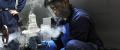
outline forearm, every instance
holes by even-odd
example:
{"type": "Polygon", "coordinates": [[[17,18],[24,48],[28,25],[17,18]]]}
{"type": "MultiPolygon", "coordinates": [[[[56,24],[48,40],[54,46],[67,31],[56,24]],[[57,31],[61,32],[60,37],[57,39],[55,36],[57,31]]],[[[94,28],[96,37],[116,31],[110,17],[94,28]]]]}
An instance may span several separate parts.
{"type": "Polygon", "coordinates": [[[18,0],[18,5],[16,10],[18,11],[16,12],[21,12],[23,9],[26,3],[26,0],[18,0]]]}

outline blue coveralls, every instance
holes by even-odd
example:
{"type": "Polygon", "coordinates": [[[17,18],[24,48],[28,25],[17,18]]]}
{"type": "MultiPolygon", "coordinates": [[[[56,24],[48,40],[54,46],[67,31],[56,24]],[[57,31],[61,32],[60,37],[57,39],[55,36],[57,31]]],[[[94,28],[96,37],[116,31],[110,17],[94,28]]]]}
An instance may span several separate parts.
{"type": "MultiPolygon", "coordinates": [[[[0,9],[7,9],[5,8],[10,9],[6,11],[4,10],[0,12],[0,26],[5,25],[7,25],[9,29],[10,33],[12,33],[16,31],[17,31],[17,26],[18,28],[17,24],[17,20],[14,18],[17,16],[12,16],[14,15],[10,14],[9,10],[14,9],[15,9],[16,0],[0,0],[0,9]]],[[[22,12],[20,11],[24,8],[26,1],[27,0],[18,0],[19,2],[18,1],[17,11],[20,12],[22,12]]]]}
{"type": "MultiPolygon", "coordinates": [[[[70,18],[69,22],[65,23],[61,25],[57,25],[58,27],[61,26],[62,26],[66,29],[62,29],[61,32],[63,32],[63,34],[58,41],[55,42],[55,40],[50,42],[51,47],[49,48],[50,47],[45,47],[45,45],[42,49],[41,47],[40,50],[53,50],[57,49],[55,48],[59,46],[62,47],[60,46],[63,42],[63,46],[65,48],[61,48],[61,50],[94,50],[98,49],[98,48],[103,46],[102,42],[101,41],[97,35],[96,34],[94,29],[94,25],[90,19],[87,13],[86,14],[83,10],[75,8],[74,8],[72,9],[73,11],[73,16],[71,17],[70,18]],[[62,42],[60,43],[59,44],[60,39],[62,42]],[[58,42],[57,44],[55,43],[58,42]]],[[[32,42],[34,43],[30,43],[32,49],[33,46],[35,49],[34,45],[37,44],[33,41],[37,41],[35,40],[31,40],[35,38],[31,38],[30,42],[32,42]]],[[[57,24],[53,23],[54,26],[57,24]]],[[[46,46],[48,46],[47,44],[46,46]]]]}
{"type": "MultiPolygon", "coordinates": [[[[26,0],[18,0],[17,10],[15,7],[16,1],[17,0],[0,0],[0,9],[3,9],[2,11],[0,11],[0,26],[5,25],[7,25],[9,29],[9,33],[13,33],[17,31],[18,30],[17,27],[18,29],[17,21],[15,17],[19,17],[17,16],[12,16],[14,15],[10,14],[9,9],[10,10],[15,9],[20,13],[24,7],[26,2],[26,0]],[[8,10],[4,10],[5,9],[7,9],[8,9],[8,10]]],[[[8,47],[13,48],[10,50],[17,50],[18,46],[17,48],[18,44],[16,47],[16,43],[17,43],[19,42],[12,41],[12,43],[11,41],[9,45],[8,43],[8,47]],[[13,43],[14,43],[14,44],[13,45],[13,43]]]]}
{"type": "Polygon", "coordinates": [[[71,9],[74,10],[72,12],[73,14],[71,18],[70,16],[69,22],[63,25],[64,26],[66,27],[66,30],[62,36],[61,39],[64,45],[64,48],[60,50],[65,50],[63,49],[68,50],[94,50],[98,49],[103,46],[103,45],[100,39],[97,35],[94,29],[94,23],[93,22],[86,12],[83,10],[75,8],[71,9]]]}
{"type": "MultiPolygon", "coordinates": [[[[80,32],[79,31],[83,32],[82,31],[84,32],[84,31],[87,31],[89,24],[83,22],[86,22],[87,20],[86,21],[82,21],[82,20],[84,20],[84,19],[79,19],[81,17],[89,18],[85,16],[88,16],[88,14],[85,13],[83,10],[75,8],[73,9],[73,15],[70,20],[71,22],[69,23],[69,30],[71,31],[68,33],[67,31],[66,34],[68,34],[68,36],[64,35],[65,37],[62,37],[62,40],[65,45],[64,44],[65,48],[62,49],[60,50],[86,50],[88,48],[88,50],[92,50],[90,49],[91,47],[87,45],[86,43],[83,42],[81,43],[81,41],[76,38],[80,38],[78,34],[80,34],[80,32]],[[72,35],[73,36],[75,35],[75,38],[73,40],[72,37],[70,37],[71,36],[71,34],[74,34],[74,35],[72,35]],[[70,38],[70,40],[66,40],[66,38],[65,37],[69,37],[70,38]],[[65,41],[66,43],[64,43],[64,40],[66,40],[66,41],[65,41]],[[74,28],[77,28],[74,30],[74,28]],[[79,20],[80,22],[78,22],[79,20]],[[82,26],[84,24],[84,26],[82,26]],[[80,23],[78,24],[78,23],[80,23]],[[78,26],[78,25],[80,25],[78,26]],[[73,28],[73,27],[75,27],[73,28]],[[84,28],[86,28],[84,29],[84,28]],[[81,21],[80,21],[81,20],[81,21]],[[80,28],[81,27],[81,28],[80,28]],[[82,27],[83,27],[83,28],[82,27]],[[78,29],[77,29],[78,28],[78,29]]],[[[68,29],[68,28],[65,28],[68,29]]],[[[83,35],[84,36],[84,35],[83,35]]]]}

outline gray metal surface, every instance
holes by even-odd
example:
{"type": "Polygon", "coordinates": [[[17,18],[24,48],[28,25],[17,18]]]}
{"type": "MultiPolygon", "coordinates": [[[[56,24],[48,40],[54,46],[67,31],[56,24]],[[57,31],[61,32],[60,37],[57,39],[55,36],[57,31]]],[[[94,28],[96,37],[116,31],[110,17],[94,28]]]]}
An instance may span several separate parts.
{"type": "Polygon", "coordinates": [[[0,46],[0,50],[10,50],[7,48],[1,48],[0,46]]]}

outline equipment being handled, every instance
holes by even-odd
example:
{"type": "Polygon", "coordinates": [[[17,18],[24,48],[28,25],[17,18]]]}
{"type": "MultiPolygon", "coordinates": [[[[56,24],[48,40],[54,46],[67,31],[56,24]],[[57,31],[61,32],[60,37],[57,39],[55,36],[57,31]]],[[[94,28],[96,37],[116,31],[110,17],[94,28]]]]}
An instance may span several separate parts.
{"type": "Polygon", "coordinates": [[[9,38],[9,31],[7,26],[5,25],[4,25],[0,28],[0,32],[2,33],[1,37],[2,35],[2,39],[4,46],[6,46],[8,42],[9,38]]]}

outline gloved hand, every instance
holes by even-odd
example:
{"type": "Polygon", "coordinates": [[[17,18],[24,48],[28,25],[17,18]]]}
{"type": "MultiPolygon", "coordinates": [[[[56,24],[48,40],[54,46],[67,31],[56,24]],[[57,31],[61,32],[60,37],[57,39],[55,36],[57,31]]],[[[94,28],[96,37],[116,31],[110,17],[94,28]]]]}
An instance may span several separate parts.
{"type": "Polygon", "coordinates": [[[43,41],[41,42],[42,46],[49,47],[50,47],[49,42],[45,41],[43,41]]]}

